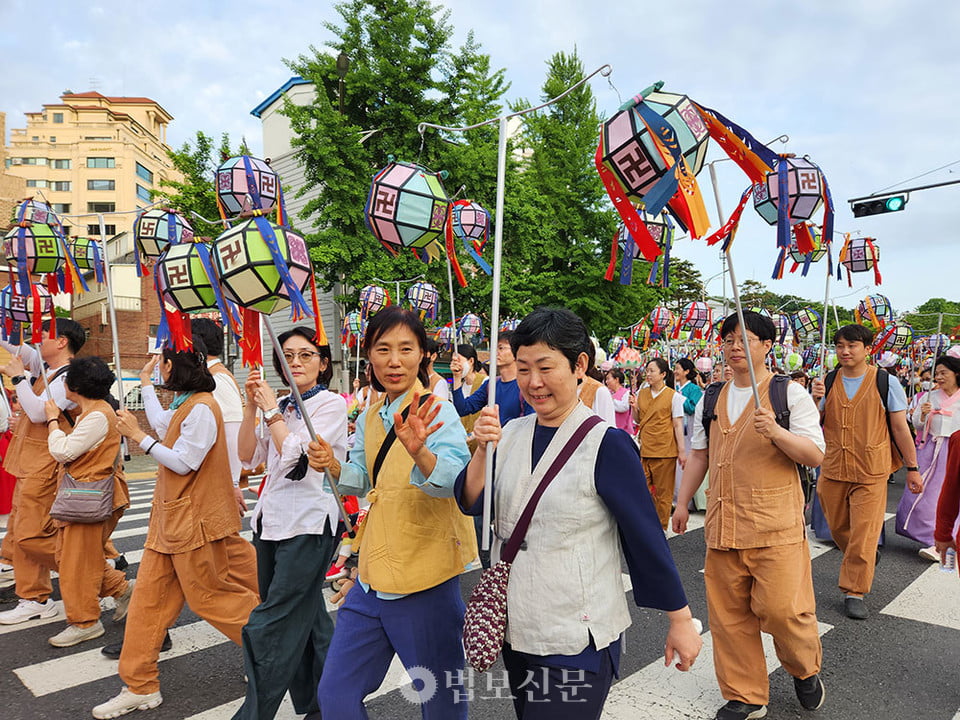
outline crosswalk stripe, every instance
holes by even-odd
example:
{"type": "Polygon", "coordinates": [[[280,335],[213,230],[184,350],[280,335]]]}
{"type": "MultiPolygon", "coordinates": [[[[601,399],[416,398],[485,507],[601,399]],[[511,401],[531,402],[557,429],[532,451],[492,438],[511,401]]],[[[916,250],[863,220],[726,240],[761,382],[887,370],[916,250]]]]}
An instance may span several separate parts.
{"type": "Polygon", "coordinates": [[[882,609],[881,613],[897,617],[960,630],[960,579],[955,572],[943,572],[938,564],[932,564],[886,606],[882,609]]]}
{"type": "MultiPolygon", "coordinates": [[[[712,647],[712,632],[702,634],[703,647],[692,669],[687,672],[679,672],[673,667],[664,667],[664,656],[613,685],[608,696],[602,716],[602,720],[636,720],[638,708],[648,708],[657,720],[686,720],[692,717],[711,717],[724,702],[716,680],[712,647]]],[[[775,652],[772,636],[762,633],[763,645],[769,674],[781,666],[775,652]]],[[[818,632],[821,637],[834,626],[818,622],[818,632]]]]}

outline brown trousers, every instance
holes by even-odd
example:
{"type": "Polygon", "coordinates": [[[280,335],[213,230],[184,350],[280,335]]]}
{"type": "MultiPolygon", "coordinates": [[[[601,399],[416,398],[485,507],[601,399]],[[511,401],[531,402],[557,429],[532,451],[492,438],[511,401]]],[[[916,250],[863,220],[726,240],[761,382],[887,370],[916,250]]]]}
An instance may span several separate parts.
{"type": "Polygon", "coordinates": [[[19,490],[22,483],[18,481],[15,486],[12,502],[11,510],[7,521],[6,532],[0,545],[0,562],[6,565],[12,566],[15,541],[15,531],[17,508],[19,501],[19,490]]]}
{"type": "Polygon", "coordinates": [[[58,484],[57,475],[49,477],[27,477],[19,479],[17,486],[16,541],[13,546],[13,559],[17,596],[22,599],[45,602],[52,592],[50,570],[57,570],[56,553],[58,529],[48,514],[56,495],[58,484]]]}
{"type": "Polygon", "coordinates": [[[186,602],[192,611],[212,625],[236,644],[241,645],[241,632],[253,608],[260,604],[257,594],[229,579],[227,541],[223,539],[207,543],[194,550],[176,554],[164,554],[144,549],[126,623],[123,646],[119,662],[119,675],[133,693],[148,694],[159,690],[158,658],[165,633],[177,618],[186,602]]]}
{"type": "Polygon", "coordinates": [[[256,551],[253,545],[238,534],[233,534],[222,539],[226,544],[228,571],[228,580],[243,587],[248,589],[255,594],[259,595],[259,588],[257,570],[257,560],[256,551]]]}
{"type": "Polygon", "coordinates": [[[124,573],[111,567],[106,561],[105,545],[123,514],[123,508],[117,508],[111,517],[101,523],[66,523],[61,526],[58,538],[56,555],[59,568],[60,590],[68,623],[87,628],[98,620],[101,612],[99,599],[103,597],[117,597],[127,590],[128,583],[124,573]]]}
{"type": "Polygon", "coordinates": [[[716,674],[724,699],[752,704],[766,705],[769,698],[768,672],[760,632],[773,635],[776,653],[786,671],[794,677],[806,678],[820,672],[822,653],[815,612],[815,602],[808,545],[803,541],[787,545],[739,550],[707,550],[705,569],[706,592],[716,674]]]}
{"type": "Polygon", "coordinates": [[[843,554],[838,585],[842,592],[861,596],[870,592],[875,571],[877,546],[883,525],[887,498],[887,482],[865,484],[844,482],[821,477],[817,485],[817,493],[834,541],[843,554]]]}
{"type": "Polygon", "coordinates": [[[653,458],[641,457],[642,465],[646,478],[647,484],[663,529],[667,528],[670,520],[676,480],[676,472],[677,458],[653,458]]]}

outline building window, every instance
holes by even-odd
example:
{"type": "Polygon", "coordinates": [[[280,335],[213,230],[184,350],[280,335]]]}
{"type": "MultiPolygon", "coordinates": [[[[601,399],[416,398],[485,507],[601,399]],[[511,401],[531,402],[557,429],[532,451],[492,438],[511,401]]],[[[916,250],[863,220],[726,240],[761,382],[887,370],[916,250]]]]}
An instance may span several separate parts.
{"type": "MultiPolygon", "coordinates": [[[[87,235],[100,236],[100,228],[99,224],[89,224],[87,227],[87,235]]],[[[112,224],[108,224],[103,227],[107,236],[114,235],[116,234],[116,226],[112,224]]]]}
{"type": "Polygon", "coordinates": [[[136,194],[139,199],[148,202],[152,199],[150,190],[144,187],[137,183],[136,188],[136,194]]]}
{"type": "Polygon", "coordinates": [[[152,184],[153,182],[153,173],[143,165],[138,162],[136,164],[136,174],[142,179],[152,184]]]}
{"type": "Polygon", "coordinates": [[[115,158],[111,157],[87,157],[87,168],[94,168],[99,169],[114,168],[116,167],[115,158]]]}
{"type": "Polygon", "coordinates": [[[26,187],[40,188],[44,188],[48,187],[48,180],[26,180],[26,187]]]}
{"type": "Polygon", "coordinates": [[[71,169],[71,159],[53,159],[51,162],[52,167],[55,169],[71,169]]]}
{"type": "Polygon", "coordinates": [[[60,214],[67,214],[71,212],[71,203],[53,203],[51,206],[54,212],[60,214]]]}
{"type": "Polygon", "coordinates": [[[46,166],[48,162],[47,158],[25,157],[23,158],[14,158],[13,164],[15,165],[19,164],[35,166],[46,166]],[[18,159],[21,162],[17,162],[18,159]]]}
{"type": "Polygon", "coordinates": [[[67,192],[71,191],[71,181],[56,181],[51,183],[50,187],[55,191],[67,192]]]}
{"type": "Polygon", "coordinates": [[[53,113],[53,123],[58,124],[62,124],[64,121],[64,113],[53,113]]]}
{"type": "Polygon", "coordinates": [[[88,141],[92,141],[109,142],[113,140],[113,136],[85,136],[84,140],[88,141]]]}
{"type": "Polygon", "coordinates": [[[115,212],[115,203],[111,202],[89,202],[87,205],[87,211],[93,213],[110,213],[115,212]]]}
{"type": "Polygon", "coordinates": [[[32,142],[39,142],[39,136],[32,136],[31,139],[32,142]]]}
{"type": "Polygon", "coordinates": [[[116,180],[97,179],[87,181],[87,189],[93,191],[115,191],[116,180]]]}
{"type": "Polygon", "coordinates": [[[56,136],[50,136],[49,138],[49,142],[52,143],[56,143],[57,139],[56,136]]]}

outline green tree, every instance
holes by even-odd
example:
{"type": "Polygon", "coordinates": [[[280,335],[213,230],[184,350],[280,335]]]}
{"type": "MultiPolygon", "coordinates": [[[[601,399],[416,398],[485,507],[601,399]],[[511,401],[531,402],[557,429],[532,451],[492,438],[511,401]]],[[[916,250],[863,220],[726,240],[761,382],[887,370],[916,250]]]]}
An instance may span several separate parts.
{"type": "Polygon", "coordinates": [[[216,198],[215,171],[222,162],[232,156],[250,153],[244,141],[233,151],[228,133],[223,133],[218,146],[213,137],[197,130],[194,143],[186,142],[177,150],[170,150],[168,154],[176,169],[182,176],[183,180],[160,180],[160,190],[152,191],[153,200],[163,199],[172,207],[186,214],[197,235],[215,237],[224,231],[219,223],[207,223],[199,218],[216,219],[219,215],[216,198]]]}
{"type": "MultiPolygon", "coordinates": [[[[669,278],[670,282],[669,287],[655,289],[660,302],[664,303],[674,314],[679,314],[689,302],[704,300],[705,290],[701,274],[694,264],[688,260],[672,257],[670,265],[669,278]]],[[[643,263],[644,273],[649,273],[650,263],[643,263]]]]}
{"type": "Polygon", "coordinates": [[[946,334],[952,334],[952,330],[960,323],[960,303],[942,298],[931,298],[916,308],[914,312],[903,314],[903,320],[912,326],[915,335],[927,335],[936,333],[939,323],[942,332],[946,334]],[[939,315],[943,314],[941,325],[939,315]]]}

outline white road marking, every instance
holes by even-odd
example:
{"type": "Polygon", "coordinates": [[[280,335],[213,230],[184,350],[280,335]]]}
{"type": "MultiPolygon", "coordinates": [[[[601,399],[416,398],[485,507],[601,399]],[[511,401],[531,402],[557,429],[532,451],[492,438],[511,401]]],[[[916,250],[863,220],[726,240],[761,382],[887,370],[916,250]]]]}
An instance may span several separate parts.
{"type": "Polygon", "coordinates": [[[933,563],[880,612],[884,614],[960,630],[960,579],[956,572],[943,572],[938,564],[933,563]]]}

